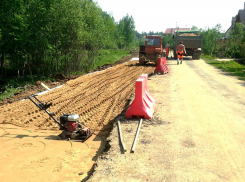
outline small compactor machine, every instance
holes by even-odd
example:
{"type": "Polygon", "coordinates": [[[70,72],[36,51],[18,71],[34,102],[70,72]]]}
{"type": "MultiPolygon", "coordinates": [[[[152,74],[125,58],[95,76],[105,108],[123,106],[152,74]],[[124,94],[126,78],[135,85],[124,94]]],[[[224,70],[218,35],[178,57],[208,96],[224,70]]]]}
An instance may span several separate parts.
{"type": "Polygon", "coordinates": [[[34,95],[26,97],[31,100],[40,110],[44,110],[59,126],[60,127],[59,130],[62,130],[62,133],[58,135],[59,139],[63,140],[65,139],[78,140],[83,142],[89,138],[92,134],[91,129],[80,122],[79,121],[79,115],[75,114],[65,114],[61,116],[60,117],[60,122],[53,116],[55,115],[54,113],[50,113],[47,109],[52,105],[52,102],[43,104],[38,98],[37,100],[36,95],[34,95]]]}

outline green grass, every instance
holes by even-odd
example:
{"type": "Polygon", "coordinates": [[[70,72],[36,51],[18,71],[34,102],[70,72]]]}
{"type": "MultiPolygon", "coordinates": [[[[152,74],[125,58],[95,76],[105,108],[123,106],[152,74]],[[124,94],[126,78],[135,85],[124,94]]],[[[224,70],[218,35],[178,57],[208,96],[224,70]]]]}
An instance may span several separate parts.
{"type": "MultiPolygon", "coordinates": [[[[131,55],[129,50],[99,50],[98,57],[97,55],[96,60],[95,64],[96,64],[93,68],[89,68],[91,69],[90,71],[94,70],[95,69],[99,66],[102,66],[108,64],[112,64],[117,61],[121,59],[121,58],[125,56],[129,56],[131,55]]],[[[86,72],[82,72],[78,71],[77,72],[73,72],[70,74],[75,75],[79,75],[86,74],[86,72]]]]}
{"type": "Polygon", "coordinates": [[[12,96],[16,93],[20,91],[22,89],[10,87],[9,88],[5,88],[7,89],[1,94],[0,95],[0,101],[12,96]]]}
{"type": "Polygon", "coordinates": [[[16,93],[17,93],[22,90],[22,91],[25,90],[26,86],[28,85],[32,85],[36,83],[38,81],[45,81],[49,80],[52,81],[52,79],[42,76],[43,77],[33,76],[27,76],[25,77],[16,77],[8,78],[6,81],[7,84],[0,85],[0,101],[12,96],[16,93]]]}
{"type": "Polygon", "coordinates": [[[230,74],[238,77],[238,79],[243,80],[245,80],[245,66],[234,61],[233,60],[229,61],[219,61],[213,60],[216,58],[209,56],[202,56],[202,60],[203,58],[206,62],[207,63],[226,72],[230,73],[230,74]]]}
{"type": "Polygon", "coordinates": [[[116,61],[120,59],[124,56],[130,56],[129,50],[100,50],[99,52],[99,56],[97,58],[96,65],[98,66],[102,66],[106,64],[110,64],[115,62],[116,61]]]}

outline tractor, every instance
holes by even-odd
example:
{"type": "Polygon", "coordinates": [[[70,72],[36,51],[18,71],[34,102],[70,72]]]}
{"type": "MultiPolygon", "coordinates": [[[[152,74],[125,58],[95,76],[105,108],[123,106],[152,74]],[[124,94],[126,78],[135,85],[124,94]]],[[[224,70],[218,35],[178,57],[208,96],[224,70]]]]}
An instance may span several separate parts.
{"type": "Polygon", "coordinates": [[[163,50],[162,44],[162,40],[161,36],[157,35],[148,35],[150,36],[145,36],[145,45],[140,46],[139,55],[139,63],[140,65],[144,65],[148,62],[154,62],[156,66],[158,63],[158,59],[166,56],[166,54],[163,50]]]}

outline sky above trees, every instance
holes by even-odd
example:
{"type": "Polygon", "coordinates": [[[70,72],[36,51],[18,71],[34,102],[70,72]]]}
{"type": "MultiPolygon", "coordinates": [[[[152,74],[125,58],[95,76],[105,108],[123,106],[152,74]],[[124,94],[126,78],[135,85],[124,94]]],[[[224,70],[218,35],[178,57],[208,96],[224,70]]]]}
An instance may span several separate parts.
{"type": "Polygon", "coordinates": [[[115,20],[118,21],[127,14],[128,14],[134,18],[136,30],[139,32],[147,32],[151,31],[158,32],[164,31],[168,28],[174,28],[177,26],[181,28],[191,28],[193,25],[203,29],[214,27],[218,24],[221,24],[222,30],[225,31],[230,27],[232,17],[236,16],[239,10],[240,9],[244,9],[244,1],[242,0],[222,1],[224,0],[208,0],[204,1],[190,0],[177,0],[173,1],[153,0],[149,1],[143,0],[119,0],[115,1],[107,0],[94,0],[102,9],[102,10],[112,14],[115,20]]]}

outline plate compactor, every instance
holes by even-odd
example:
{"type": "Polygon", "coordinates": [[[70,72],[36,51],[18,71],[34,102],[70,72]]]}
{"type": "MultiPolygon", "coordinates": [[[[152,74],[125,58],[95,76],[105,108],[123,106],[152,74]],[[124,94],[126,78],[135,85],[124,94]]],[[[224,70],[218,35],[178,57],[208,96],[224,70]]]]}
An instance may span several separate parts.
{"type": "Polygon", "coordinates": [[[63,130],[61,134],[58,135],[59,139],[62,140],[66,139],[77,140],[84,142],[86,140],[92,135],[91,129],[80,122],[79,121],[79,115],[75,114],[65,114],[61,116],[60,117],[60,122],[53,116],[55,115],[54,113],[50,113],[47,109],[52,105],[52,102],[43,103],[38,99],[35,97],[38,95],[34,95],[26,97],[31,100],[40,110],[44,110],[60,127],[59,130],[63,130]]]}

